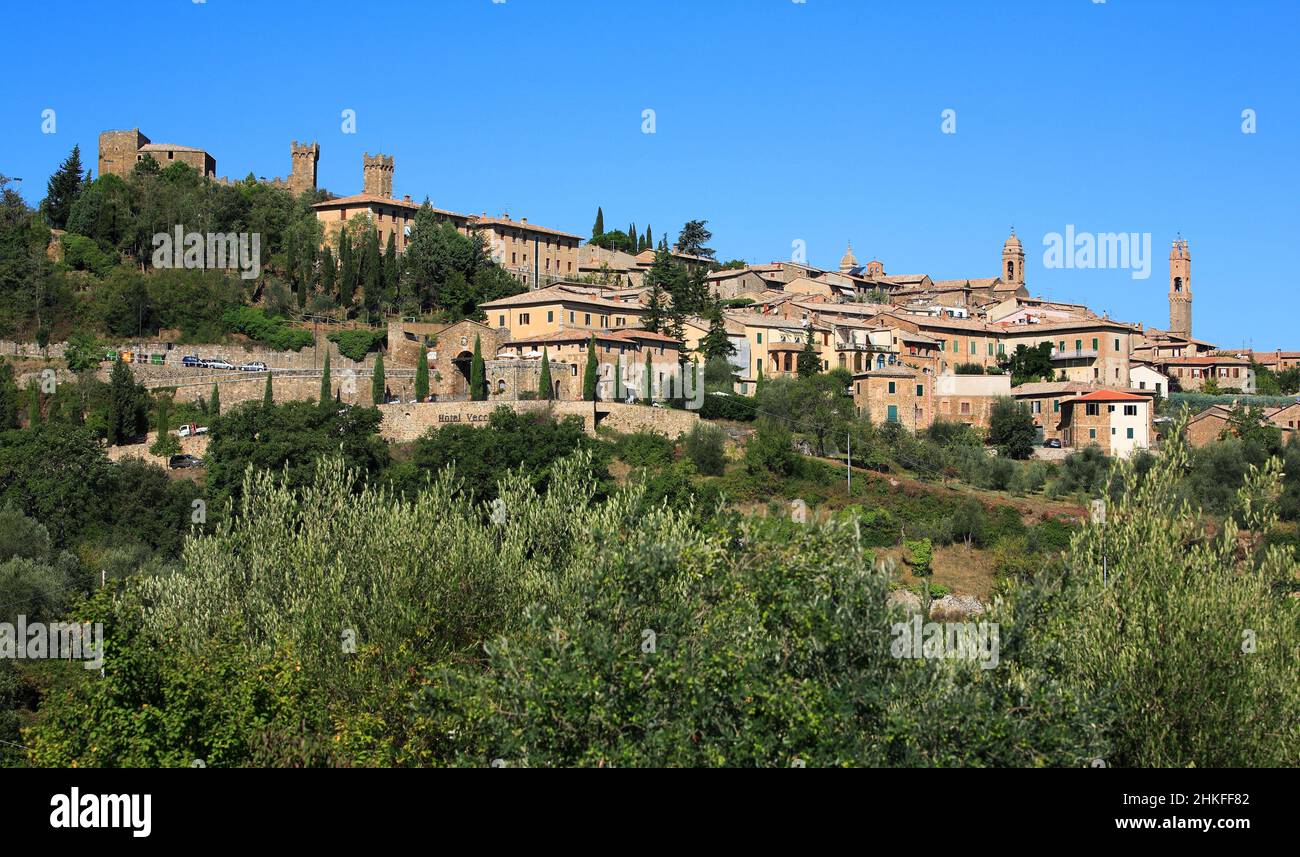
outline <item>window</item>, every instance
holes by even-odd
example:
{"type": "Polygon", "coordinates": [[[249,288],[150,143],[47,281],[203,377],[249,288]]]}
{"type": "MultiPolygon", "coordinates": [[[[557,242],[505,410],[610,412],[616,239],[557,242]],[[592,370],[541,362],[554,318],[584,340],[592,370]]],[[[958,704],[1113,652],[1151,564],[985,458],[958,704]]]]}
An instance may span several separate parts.
{"type": "Polygon", "coordinates": [[[757,332],[756,337],[757,335],[757,344],[761,345],[763,342],[763,336],[762,332],[757,332]]]}
{"type": "Polygon", "coordinates": [[[1099,351],[1099,338],[1093,338],[1092,343],[1092,350],[1099,351]]]}
{"type": "Polygon", "coordinates": [[[1042,405],[1041,401],[1034,400],[1032,403],[1031,409],[1033,414],[1040,414],[1042,411],[1042,405]]]}
{"type": "Polygon", "coordinates": [[[591,315],[588,313],[584,313],[584,326],[591,326],[591,315]]]}
{"type": "Polygon", "coordinates": [[[1095,440],[1096,438],[1096,429],[1090,429],[1089,431],[1089,435],[1090,439],[1095,440]]]}
{"type": "Polygon", "coordinates": [[[1076,352],[1082,352],[1082,340],[1080,339],[1075,341],[1076,352]]]}
{"type": "Polygon", "coordinates": [[[1053,413],[1059,413],[1060,409],[1060,400],[1053,400],[1053,413]]]}
{"type": "Polygon", "coordinates": [[[499,327],[506,327],[505,315],[500,315],[499,318],[499,327]]]}
{"type": "Polygon", "coordinates": [[[519,323],[522,325],[528,325],[530,322],[530,313],[521,313],[519,316],[519,323]]]}
{"type": "Polygon", "coordinates": [[[891,381],[892,382],[888,382],[888,393],[892,395],[896,393],[896,383],[891,381]]]}
{"type": "Polygon", "coordinates": [[[572,310],[569,313],[569,320],[571,324],[574,323],[575,319],[575,314],[572,310]]]}
{"type": "Polygon", "coordinates": [[[898,409],[896,405],[890,405],[888,408],[887,418],[888,422],[894,423],[898,423],[898,409]]]}
{"type": "Polygon", "coordinates": [[[962,401],[960,404],[960,413],[969,415],[970,411],[970,401],[962,401]]]}
{"type": "Polygon", "coordinates": [[[988,356],[994,356],[994,346],[991,342],[987,344],[987,352],[988,356]]]}
{"type": "Polygon", "coordinates": [[[1059,342],[1059,346],[1058,351],[1063,352],[1065,351],[1065,344],[1066,344],[1064,340],[1063,340],[1059,342]]]}
{"type": "Polygon", "coordinates": [[[1137,405],[1124,405],[1124,416],[1135,417],[1138,415],[1138,409],[1137,405]]]}
{"type": "Polygon", "coordinates": [[[1118,352],[1122,351],[1121,340],[1117,338],[1114,341],[1114,351],[1118,352]]]}
{"type": "Polygon", "coordinates": [[[553,323],[554,319],[554,311],[547,311],[547,324],[553,323]]]}
{"type": "Polygon", "coordinates": [[[923,385],[918,384],[916,387],[916,393],[917,397],[923,397],[924,391],[923,385]]]}
{"type": "Polygon", "coordinates": [[[1088,416],[1100,416],[1100,405],[1096,403],[1086,403],[1085,408],[1085,414],[1088,416]]]}
{"type": "Polygon", "coordinates": [[[959,341],[956,337],[953,340],[953,353],[960,353],[959,341]]]}
{"type": "Polygon", "coordinates": [[[971,356],[976,355],[977,351],[977,344],[975,340],[971,340],[969,344],[970,352],[971,356]]]}
{"type": "Polygon", "coordinates": [[[1135,436],[1134,428],[1131,427],[1127,429],[1127,439],[1133,440],[1135,436]]]}

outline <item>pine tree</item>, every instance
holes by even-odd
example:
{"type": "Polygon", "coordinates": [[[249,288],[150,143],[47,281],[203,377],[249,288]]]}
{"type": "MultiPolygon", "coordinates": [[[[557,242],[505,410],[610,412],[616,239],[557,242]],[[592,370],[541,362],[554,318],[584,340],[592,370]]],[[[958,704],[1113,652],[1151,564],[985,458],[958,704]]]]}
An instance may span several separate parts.
{"type": "Polygon", "coordinates": [[[716,357],[728,357],[736,353],[736,349],[727,332],[720,302],[714,300],[708,314],[709,328],[707,333],[700,341],[698,348],[699,352],[705,357],[706,361],[716,357]]]}
{"type": "Polygon", "coordinates": [[[470,381],[470,390],[472,401],[483,401],[487,399],[487,388],[485,366],[481,352],[481,337],[476,334],[471,362],[470,381]]]}
{"type": "Polygon", "coordinates": [[[331,384],[330,353],[327,349],[324,361],[321,379],[320,394],[319,403],[322,408],[327,407],[332,397],[331,384]]]}
{"type": "Polygon", "coordinates": [[[589,338],[587,359],[583,379],[583,401],[594,401],[596,397],[598,377],[597,348],[596,338],[594,334],[589,338]]]}
{"type": "Polygon", "coordinates": [[[72,151],[49,180],[47,186],[47,195],[41,204],[41,208],[47,222],[51,227],[61,229],[66,227],[73,203],[83,187],[83,175],[79,147],[75,144],[72,151]]]}
{"type": "Polygon", "coordinates": [[[263,402],[263,406],[268,408],[272,406],[274,402],[272,382],[272,374],[268,371],[264,389],[263,402]]]}
{"type": "Polygon", "coordinates": [[[424,345],[421,342],[418,352],[414,385],[415,398],[417,402],[425,402],[429,395],[429,382],[427,353],[424,345]]]}
{"type": "Polygon", "coordinates": [[[221,406],[220,401],[219,388],[218,384],[214,382],[212,389],[208,406],[209,416],[214,418],[220,415],[221,406]]]}
{"type": "Polygon", "coordinates": [[[814,346],[812,327],[809,323],[806,340],[797,360],[797,372],[799,377],[806,378],[819,374],[821,367],[819,355],[814,346]]]}
{"type": "Polygon", "coordinates": [[[642,327],[648,331],[658,333],[664,325],[666,314],[664,293],[658,282],[654,282],[650,286],[646,301],[645,310],[642,320],[642,327]]]}
{"type": "Polygon", "coordinates": [[[377,354],[372,377],[372,402],[377,405],[385,403],[386,399],[385,372],[382,354],[377,354]]]}
{"type": "Polygon", "coordinates": [[[547,348],[544,348],[541,365],[538,389],[537,393],[540,400],[549,400],[553,399],[554,391],[547,348]]]}
{"type": "Polygon", "coordinates": [[[604,224],[603,209],[598,206],[598,210],[592,232],[592,239],[597,238],[605,233],[604,224]]]}

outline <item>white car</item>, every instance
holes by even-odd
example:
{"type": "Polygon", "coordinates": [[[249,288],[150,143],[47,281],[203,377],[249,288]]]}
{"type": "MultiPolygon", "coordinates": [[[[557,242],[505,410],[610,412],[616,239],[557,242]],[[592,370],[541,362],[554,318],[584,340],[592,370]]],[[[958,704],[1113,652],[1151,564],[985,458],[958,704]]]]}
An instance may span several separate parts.
{"type": "Polygon", "coordinates": [[[232,370],[236,367],[230,363],[226,361],[218,359],[207,362],[207,368],[227,370],[232,370]]]}
{"type": "Polygon", "coordinates": [[[202,426],[197,426],[193,424],[184,424],[179,428],[178,433],[179,437],[183,438],[200,435],[208,433],[208,427],[202,426]]]}
{"type": "Polygon", "coordinates": [[[259,362],[244,363],[238,367],[239,371],[254,372],[262,372],[267,371],[268,367],[264,362],[257,361],[259,362]]]}

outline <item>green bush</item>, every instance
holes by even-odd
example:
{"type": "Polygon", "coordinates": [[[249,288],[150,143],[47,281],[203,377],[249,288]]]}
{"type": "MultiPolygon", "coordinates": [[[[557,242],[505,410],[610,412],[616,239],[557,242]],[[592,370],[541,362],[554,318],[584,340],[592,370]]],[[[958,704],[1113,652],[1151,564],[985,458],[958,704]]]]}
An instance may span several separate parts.
{"type": "Polygon", "coordinates": [[[614,443],[614,454],[616,458],[634,467],[663,467],[671,464],[675,457],[675,445],[673,441],[661,435],[651,432],[637,432],[619,437],[614,443]]]}
{"type": "Polygon", "coordinates": [[[719,428],[705,423],[697,423],[683,439],[684,452],[702,475],[719,476],[724,473],[726,464],[725,447],[727,436],[726,432],[719,428]]]}
{"type": "Polygon", "coordinates": [[[704,396],[702,404],[698,412],[700,417],[707,420],[729,420],[741,422],[753,422],[757,415],[757,400],[753,397],[743,396],[735,394],[716,395],[709,393],[704,396]]]}
{"type": "Polygon", "coordinates": [[[240,333],[269,348],[280,351],[297,351],[312,344],[314,340],[311,332],[294,327],[286,320],[278,316],[268,315],[259,308],[246,306],[228,309],[221,320],[233,332],[240,333]]]}
{"type": "Polygon", "coordinates": [[[65,264],[75,270],[89,271],[100,277],[106,276],[119,262],[118,254],[110,245],[102,244],[84,236],[68,233],[61,238],[65,264]]]}
{"type": "Polygon", "coordinates": [[[359,362],[363,361],[368,353],[379,350],[387,341],[387,329],[372,330],[359,328],[328,334],[328,340],[337,344],[342,355],[354,361],[359,362]]]}

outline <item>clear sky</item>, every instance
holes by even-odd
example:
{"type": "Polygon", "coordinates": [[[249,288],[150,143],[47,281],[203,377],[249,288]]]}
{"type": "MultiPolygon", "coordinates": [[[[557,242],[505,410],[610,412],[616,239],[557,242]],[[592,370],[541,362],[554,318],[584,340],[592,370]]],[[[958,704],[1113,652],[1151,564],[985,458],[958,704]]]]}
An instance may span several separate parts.
{"type": "Polygon", "coordinates": [[[101,129],[138,127],[154,141],[206,147],[222,175],[286,175],[291,139],[320,141],[320,184],[339,195],[360,192],[363,151],[396,157],[395,191],[465,213],[509,214],[586,236],[600,204],[610,229],[634,222],[674,237],[685,219],[708,219],[719,259],[790,259],[794,241],[804,241],[810,263],[834,269],[850,238],[860,262],[879,257],[890,274],[927,273],[936,279],[996,276],[1002,243],[1013,224],[1027,251],[1027,280],[1033,294],[1084,302],[1121,320],[1167,325],[1168,248],[1179,231],[1191,242],[1196,336],[1227,346],[1300,349],[1295,259],[1300,222],[1300,65],[1298,0],[943,0],[633,0],[423,0],[416,2],[189,0],[6,3],[6,84],[0,91],[0,173],[23,177],[23,194],[34,204],[44,195],[45,180],[76,142],[93,166],[101,129]],[[1154,257],[1150,279],[1134,281],[1129,270],[1045,269],[1043,237],[1071,225],[1081,232],[1150,232],[1154,257]],[[42,110],[55,110],[56,134],[42,134],[42,110]],[[342,133],[342,111],[356,111],[356,134],[342,133]],[[956,111],[956,134],[942,133],[943,111],[956,111]],[[1256,111],[1256,134],[1242,133],[1246,109],[1256,111]],[[655,111],[655,134],[642,133],[646,109],[655,111]]]}

